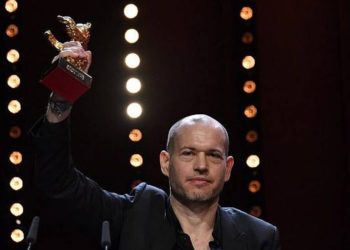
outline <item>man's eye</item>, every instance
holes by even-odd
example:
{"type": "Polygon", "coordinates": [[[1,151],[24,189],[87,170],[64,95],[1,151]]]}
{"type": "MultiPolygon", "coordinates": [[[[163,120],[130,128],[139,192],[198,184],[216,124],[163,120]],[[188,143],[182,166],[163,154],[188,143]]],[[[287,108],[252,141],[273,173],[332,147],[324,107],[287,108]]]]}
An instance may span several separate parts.
{"type": "Polygon", "coordinates": [[[210,153],[209,156],[212,156],[210,157],[221,159],[222,158],[220,154],[218,153],[210,153]]]}
{"type": "Polygon", "coordinates": [[[188,156],[189,155],[193,155],[193,152],[191,151],[183,151],[182,154],[188,156]]]}

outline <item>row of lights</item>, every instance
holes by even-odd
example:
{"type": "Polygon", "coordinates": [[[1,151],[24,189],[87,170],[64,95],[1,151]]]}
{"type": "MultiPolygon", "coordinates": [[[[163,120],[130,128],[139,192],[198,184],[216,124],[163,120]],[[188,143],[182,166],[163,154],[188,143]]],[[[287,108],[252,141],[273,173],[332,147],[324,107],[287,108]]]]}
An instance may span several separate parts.
{"type": "MultiPolygon", "coordinates": [[[[129,93],[133,95],[139,93],[142,87],[141,79],[133,76],[127,80],[125,85],[126,89],[129,93]]],[[[135,52],[131,52],[126,55],[124,60],[125,64],[130,70],[134,70],[138,68],[141,63],[141,59],[139,55],[135,52]]],[[[133,119],[137,119],[142,115],[143,109],[140,103],[136,102],[131,102],[127,107],[126,111],[128,116],[133,119]]],[[[124,34],[124,38],[127,43],[132,46],[138,42],[140,38],[140,35],[138,30],[134,28],[128,28],[124,34]]],[[[124,16],[130,21],[134,20],[138,15],[138,7],[133,3],[128,3],[124,8],[124,16]]],[[[134,168],[140,167],[143,163],[143,158],[141,154],[136,153],[131,155],[129,161],[131,166],[136,167],[134,168]]],[[[130,141],[135,143],[140,141],[142,138],[142,134],[141,130],[137,128],[133,128],[129,133],[129,137],[130,141]]]]}
{"type": "MultiPolygon", "coordinates": [[[[258,133],[256,129],[251,129],[253,126],[258,127],[257,122],[258,108],[252,103],[252,99],[257,100],[256,90],[257,86],[255,81],[252,79],[255,74],[254,69],[256,65],[256,59],[252,54],[254,47],[254,36],[252,32],[254,14],[253,7],[245,5],[240,10],[240,23],[242,23],[242,34],[240,40],[244,51],[248,51],[250,53],[244,52],[241,63],[243,74],[243,84],[242,89],[244,93],[244,99],[249,103],[244,107],[243,114],[247,120],[246,124],[250,124],[249,129],[247,129],[245,136],[245,140],[247,144],[247,151],[253,151],[254,153],[248,156],[245,163],[251,171],[248,171],[251,176],[248,186],[248,190],[253,196],[260,195],[262,186],[261,182],[259,181],[258,170],[260,166],[260,158],[256,152],[257,151],[256,147],[258,139],[258,133]],[[250,125],[254,123],[254,126],[250,125]]],[[[257,204],[256,200],[260,201],[263,199],[254,199],[249,209],[249,213],[257,217],[262,216],[262,204],[257,204]]]]}
{"type": "MultiPolygon", "coordinates": [[[[7,85],[10,96],[14,96],[16,92],[18,92],[21,86],[21,79],[17,72],[17,65],[20,59],[20,54],[17,48],[11,48],[6,52],[6,57],[10,70],[6,70],[7,76],[7,85]]],[[[9,45],[13,45],[15,40],[18,39],[19,31],[18,26],[14,23],[11,22],[16,19],[16,14],[19,7],[17,0],[6,0],[4,8],[9,18],[8,19],[11,23],[7,24],[5,32],[6,36],[6,41],[9,41],[9,45]]],[[[20,226],[21,222],[20,217],[23,213],[24,209],[22,204],[19,202],[13,202],[9,208],[9,213],[16,218],[15,221],[18,226],[12,231],[10,236],[12,241],[18,243],[24,240],[24,234],[20,226]]],[[[9,120],[12,121],[16,120],[15,117],[20,115],[22,108],[21,101],[17,99],[13,99],[8,101],[7,107],[9,114],[9,120]]],[[[22,133],[21,126],[17,124],[9,126],[8,138],[10,142],[9,145],[17,146],[22,133]]],[[[18,168],[21,164],[23,160],[23,155],[19,150],[15,150],[10,153],[8,158],[11,165],[16,168],[16,172],[20,172],[18,168]]],[[[21,190],[23,187],[23,181],[19,176],[15,176],[10,179],[9,185],[12,190],[16,192],[21,190]]]]}

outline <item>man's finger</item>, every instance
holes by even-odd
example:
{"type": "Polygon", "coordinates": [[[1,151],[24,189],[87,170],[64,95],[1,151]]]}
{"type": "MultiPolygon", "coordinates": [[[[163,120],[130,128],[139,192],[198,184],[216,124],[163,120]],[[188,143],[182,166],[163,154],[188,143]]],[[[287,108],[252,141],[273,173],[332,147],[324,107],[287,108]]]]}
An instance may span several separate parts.
{"type": "Polygon", "coordinates": [[[82,47],[81,43],[77,41],[69,41],[64,43],[63,44],[63,48],[72,47],[73,46],[77,46],[82,47]]]}

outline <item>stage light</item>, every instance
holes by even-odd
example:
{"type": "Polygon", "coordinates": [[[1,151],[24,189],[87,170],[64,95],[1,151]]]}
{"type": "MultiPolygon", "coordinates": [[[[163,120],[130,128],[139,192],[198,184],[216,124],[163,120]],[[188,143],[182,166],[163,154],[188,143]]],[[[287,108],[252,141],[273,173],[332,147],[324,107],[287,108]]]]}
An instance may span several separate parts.
{"type": "Polygon", "coordinates": [[[246,162],[247,166],[251,168],[255,168],[259,166],[260,162],[260,160],[258,156],[256,155],[251,155],[247,158],[246,162]]]}
{"type": "Polygon", "coordinates": [[[246,140],[250,143],[256,142],[258,138],[258,134],[255,130],[251,130],[247,132],[246,136],[246,140]]]}
{"type": "Polygon", "coordinates": [[[8,105],[8,109],[11,113],[15,114],[18,113],[21,109],[21,105],[19,101],[15,100],[11,100],[8,105]]]}
{"type": "Polygon", "coordinates": [[[256,85],[254,81],[250,80],[249,80],[245,82],[243,88],[244,92],[249,93],[247,94],[253,93],[256,89],[256,85]]]}
{"type": "Polygon", "coordinates": [[[127,83],[126,84],[126,88],[128,92],[132,93],[136,93],[140,91],[141,87],[141,83],[139,79],[133,77],[133,78],[128,79],[127,83]]]}
{"type": "Polygon", "coordinates": [[[252,69],[255,65],[255,61],[254,57],[250,56],[245,56],[242,61],[242,66],[246,69],[252,69]]]}
{"type": "Polygon", "coordinates": [[[20,56],[19,52],[17,50],[13,49],[12,49],[8,51],[7,55],[7,59],[10,63],[14,63],[18,61],[20,56]]]}
{"type": "Polygon", "coordinates": [[[139,154],[133,154],[130,159],[130,164],[134,167],[140,167],[143,163],[143,159],[141,155],[139,154]]]}
{"type": "Polygon", "coordinates": [[[254,118],[257,114],[257,108],[253,105],[249,105],[251,106],[247,106],[244,111],[245,116],[248,118],[254,118]]]}
{"type": "Polygon", "coordinates": [[[249,7],[243,7],[240,12],[240,17],[245,20],[248,20],[252,18],[253,14],[253,10],[249,7]]]}
{"type": "Polygon", "coordinates": [[[21,153],[17,151],[13,151],[10,155],[9,159],[11,162],[12,163],[15,165],[17,165],[21,163],[22,161],[22,155],[21,153]]]}
{"type": "Polygon", "coordinates": [[[16,75],[12,75],[8,77],[7,82],[8,86],[11,88],[17,88],[20,84],[20,78],[16,75]]]}
{"type": "Polygon", "coordinates": [[[11,24],[7,26],[6,32],[7,36],[11,38],[16,36],[19,32],[19,31],[18,27],[14,24],[11,24]]]}
{"type": "Polygon", "coordinates": [[[10,129],[9,134],[10,137],[14,139],[16,139],[20,137],[21,135],[21,131],[20,127],[16,126],[12,126],[10,129]]]}
{"type": "Polygon", "coordinates": [[[22,241],[23,241],[24,237],[24,235],[23,231],[19,229],[14,229],[16,230],[13,230],[11,234],[11,238],[14,242],[18,243],[22,241]]]}
{"type": "Polygon", "coordinates": [[[260,206],[254,206],[250,209],[249,213],[251,213],[249,214],[256,217],[260,217],[262,214],[262,210],[260,206]]]}
{"type": "Polygon", "coordinates": [[[248,188],[250,192],[255,193],[259,191],[260,191],[261,187],[261,183],[260,182],[256,180],[251,180],[253,181],[250,181],[248,188]]]}
{"type": "Polygon", "coordinates": [[[140,62],[140,57],[135,53],[129,53],[125,58],[125,64],[130,68],[137,68],[139,66],[140,62]]]}
{"type": "Polygon", "coordinates": [[[23,182],[21,178],[17,177],[13,177],[10,182],[10,186],[13,190],[17,191],[21,189],[22,189],[23,185],[23,182]]]}
{"type": "Polygon", "coordinates": [[[140,104],[135,102],[130,104],[129,104],[127,108],[127,113],[129,117],[134,118],[138,118],[142,113],[142,108],[140,104]]]}
{"type": "Polygon", "coordinates": [[[137,30],[135,29],[129,29],[125,32],[124,36],[125,40],[129,43],[133,43],[137,42],[139,38],[139,34],[137,30]]]}
{"type": "Polygon", "coordinates": [[[132,129],[129,134],[129,139],[134,142],[137,142],[141,140],[142,138],[142,132],[138,129],[132,129]]]}
{"type": "Polygon", "coordinates": [[[21,215],[23,214],[23,210],[24,210],[22,205],[19,203],[13,203],[10,208],[10,211],[12,215],[16,216],[16,217],[21,215]]]}
{"type": "Polygon", "coordinates": [[[5,5],[5,9],[10,13],[12,13],[16,11],[18,7],[18,5],[17,1],[13,0],[9,0],[7,1],[6,1],[5,5]]]}
{"type": "Polygon", "coordinates": [[[250,32],[246,32],[242,35],[241,40],[244,44],[251,44],[253,42],[254,38],[253,34],[250,32]]]}
{"type": "Polygon", "coordinates": [[[138,14],[138,9],[136,5],[134,4],[127,4],[124,8],[124,14],[127,18],[131,19],[136,17],[138,14]]]}
{"type": "Polygon", "coordinates": [[[18,225],[22,224],[21,223],[21,222],[18,218],[16,221],[17,226],[18,225]]]}

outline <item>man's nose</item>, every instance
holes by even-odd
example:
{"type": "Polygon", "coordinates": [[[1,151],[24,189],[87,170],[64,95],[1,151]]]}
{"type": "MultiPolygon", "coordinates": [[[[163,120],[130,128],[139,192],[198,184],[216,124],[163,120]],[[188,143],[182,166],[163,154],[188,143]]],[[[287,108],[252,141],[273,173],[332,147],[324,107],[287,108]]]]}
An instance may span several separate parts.
{"type": "Polygon", "coordinates": [[[206,159],[206,154],[202,152],[201,152],[199,153],[198,153],[196,157],[196,161],[194,167],[195,170],[197,171],[204,172],[202,171],[207,171],[208,167],[207,158],[206,159]]]}

